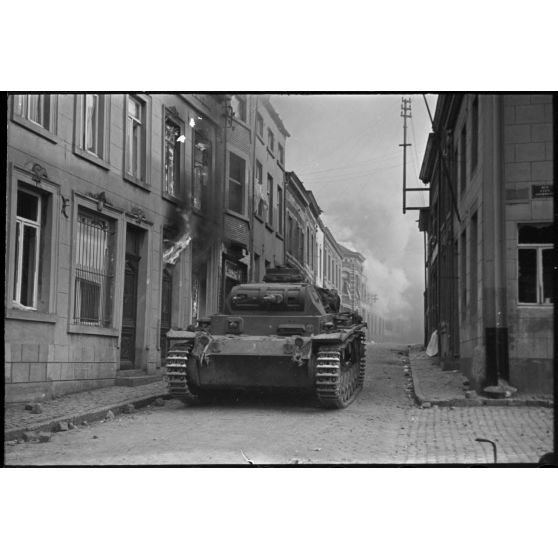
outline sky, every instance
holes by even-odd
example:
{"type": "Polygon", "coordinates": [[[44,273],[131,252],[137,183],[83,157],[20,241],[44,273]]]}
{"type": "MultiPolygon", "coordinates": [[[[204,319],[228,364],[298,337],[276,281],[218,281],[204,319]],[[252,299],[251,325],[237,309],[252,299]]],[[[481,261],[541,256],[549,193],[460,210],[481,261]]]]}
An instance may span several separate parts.
{"type": "MultiPolygon", "coordinates": [[[[364,254],[369,293],[379,296],[372,311],[388,319],[401,319],[406,326],[401,342],[423,343],[424,236],[418,229],[418,211],[408,211],[405,215],[402,210],[403,158],[403,120],[401,116],[401,95],[382,94],[374,95],[329,95],[272,95],[271,100],[290,134],[286,146],[286,169],[295,172],[308,190],[313,192],[323,212],[322,219],[340,244],[364,254]]],[[[418,176],[431,124],[423,95],[404,95],[411,98],[411,119],[407,120],[407,142],[412,144],[407,150],[407,187],[424,187],[418,176]]],[[[428,192],[417,192],[409,196],[407,205],[424,206],[428,204],[428,192]]],[[[435,108],[436,96],[426,95],[432,114],[435,108]]]]}

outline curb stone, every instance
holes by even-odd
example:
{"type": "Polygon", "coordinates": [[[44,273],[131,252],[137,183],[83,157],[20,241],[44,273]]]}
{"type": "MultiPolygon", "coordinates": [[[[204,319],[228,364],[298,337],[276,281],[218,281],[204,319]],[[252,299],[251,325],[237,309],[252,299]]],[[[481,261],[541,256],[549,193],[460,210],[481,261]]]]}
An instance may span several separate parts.
{"type": "Polygon", "coordinates": [[[70,422],[77,426],[85,421],[89,423],[104,419],[110,410],[114,415],[125,413],[124,409],[129,408],[128,405],[134,405],[135,410],[153,403],[157,398],[168,399],[168,394],[164,392],[157,394],[134,399],[130,399],[106,406],[100,407],[77,414],[72,414],[58,417],[39,423],[25,427],[12,429],[4,431],[4,441],[8,441],[22,439],[24,432],[35,432],[40,431],[55,432],[58,424],[62,422],[70,422]]]}
{"type": "Polygon", "coordinates": [[[553,408],[555,403],[550,400],[537,398],[524,400],[511,398],[501,399],[493,399],[478,397],[473,399],[465,398],[441,399],[429,398],[424,395],[420,383],[419,377],[412,365],[412,359],[409,358],[409,363],[404,365],[410,369],[413,386],[413,395],[417,404],[422,407],[426,404],[426,409],[434,406],[445,407],[468,407],[491,406],[508,406],[512,407],[527,406],[535,406],[553,408]]]}

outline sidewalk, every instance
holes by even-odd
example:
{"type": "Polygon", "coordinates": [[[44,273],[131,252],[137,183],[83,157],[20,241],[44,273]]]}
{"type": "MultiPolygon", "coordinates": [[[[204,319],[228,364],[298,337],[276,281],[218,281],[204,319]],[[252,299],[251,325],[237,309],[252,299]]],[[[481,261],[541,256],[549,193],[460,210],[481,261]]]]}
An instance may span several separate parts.
{"type": "Polygon", "coordinates": [[[428,357],[423,349],[412,345],[409,349],[408,362],[405,366],[410,368],[410,372],[413,382],[416,402],[423,407],[440,406],[452,407],[463,406],[534,406],[553,407],[554,403],[552,396],[517,393],[510,397],[499,399],[490,398],[477,394],[469,388],[466,377],[458,370],[442,370],[435,358],[428,357]]]}
{"type": "Polygon", "coordinates": [[[5,441],[21,439],[24,432],[31,431],[35,432],[40,431],[48,432],[55,431],[59,428],[59,423],[70,423],[69,429],[74,425],[78,428],[82,423],[103,419],[109,410],[116,415],[122,412],[129,412],[133,410],[131,406],[137,408],[151,404],[158,398],[166,396],[167,391],[164,379],[154,383],[134,387],[122,386],[114,386],[65,395],[55,399],[47,400],[40,403],[41,412],[35,414],[25,408],[25,403],[13,403],[5,404],[4,425],[4,437],[5,441]]]}

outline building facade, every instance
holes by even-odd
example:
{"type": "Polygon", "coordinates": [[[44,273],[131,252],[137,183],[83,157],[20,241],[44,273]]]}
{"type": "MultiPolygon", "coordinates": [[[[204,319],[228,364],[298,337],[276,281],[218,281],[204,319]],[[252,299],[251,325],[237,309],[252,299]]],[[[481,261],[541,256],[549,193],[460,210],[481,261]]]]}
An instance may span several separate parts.
{"type": "MultiPolygon", "coordinates": [[[[5,372],[6,401],[14,401],[55,396],[72,391],[107,386],[133,374],[156,374],[165,350],[165,334],[169,327],[187,327],[196,311],[192,290],[192,266],[202,248],[192,238],[200,222],[210,216],[213,200],[219,199],[222,154],[219,147],[223,99],[219,96],[193,95],[100,94],[10,95],[8,108],[6,213],[5,372]]],[[[197,275],[206,286],[205,296],[199,295],[197,305],[207,304],[211,281],[216,272],[210,256],[206,268],[197,275]]],[[[216,239],[210,243],[209,252],[221,242],[216,239]]]]}
{"type": "Polygon", "coordinates": [[[296,173],[287,171],[287,211],[286,215],[287,231],[286,260],[287,264],[298,269],[308,282],[320,286],[320,270],[319,265],[320,257],[319,250],[318,233],[320,229],[320,218],[321,210],[312,192],[306,189],[296,173]]]}
{"type": "Polygon", "coordinates": [[[553,323],[554,301],[552,280],[553,238],[553,108],[551,95],[456,95],[440,95],[421,171],[421,179],[430,186],[430,206],[421,211],[419,227],[427,233],[427,282],[425,312],[427,336],[438,330],[441,361],[448,367],[458,363],[477,390],[504,380],[522,391],[551,393],[553,384],[553,323]]]}

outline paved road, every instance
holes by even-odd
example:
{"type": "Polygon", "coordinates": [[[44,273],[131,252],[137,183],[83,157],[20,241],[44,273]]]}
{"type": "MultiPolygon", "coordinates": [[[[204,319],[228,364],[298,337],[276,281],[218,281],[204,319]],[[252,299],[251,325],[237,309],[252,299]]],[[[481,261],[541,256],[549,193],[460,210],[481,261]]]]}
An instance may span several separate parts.
{"type": "Polygon", "coordinates": [[[493,463],[491,446],[473,441],[477,437],[485,437],[498,442],[498,462],[534,462],[552,447],[552,409],[533,407],[488,407],[419,409],[409,395],[410,381],[402,366],[403,346],[370,344],[366,379],[363,393],[349,408],[340,411],[322,410],[308,397],[288,395],[220,397],[210,404],[189,407],[177,401],[168,401],[164,407],[153,407],[75,430],[55,434],[49,443],[31,443],[5,447],[6,465],[47,465],[218,464],[247,464],[249,460],[257,464],[480,463],[493,463]]]}

